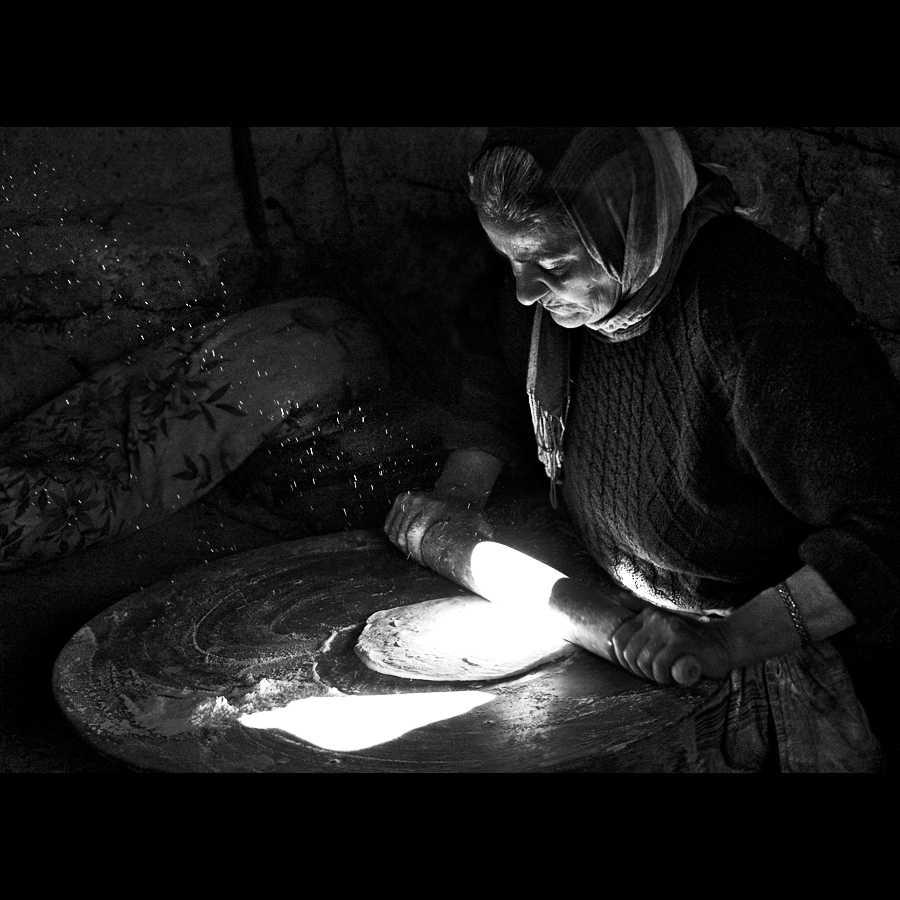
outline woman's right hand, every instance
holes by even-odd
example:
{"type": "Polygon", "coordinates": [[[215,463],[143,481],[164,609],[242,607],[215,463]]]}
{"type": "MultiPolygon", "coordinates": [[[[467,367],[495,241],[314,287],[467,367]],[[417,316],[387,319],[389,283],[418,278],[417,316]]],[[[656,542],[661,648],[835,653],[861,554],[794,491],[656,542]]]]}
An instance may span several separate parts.
{"type": "Polygon", "coordinates": [[[431,526],[442,521],[466,521],[471,524],[472,529],[487,539],[493,538],[493,531],[487,519],[482,513],[486,500],[476,496],[464,488],[455,485],[436,489],[430,492],[407,492],[397,497],[386,519],[384,530],[391,542],[410,557],[421,563],[420,549],[422,538],[431,526]]]}

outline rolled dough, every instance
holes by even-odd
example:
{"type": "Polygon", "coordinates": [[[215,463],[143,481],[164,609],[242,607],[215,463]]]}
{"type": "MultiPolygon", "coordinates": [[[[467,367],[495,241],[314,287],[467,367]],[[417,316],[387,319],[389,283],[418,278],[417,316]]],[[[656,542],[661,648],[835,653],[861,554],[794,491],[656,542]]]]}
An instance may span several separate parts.
{"type": "Polygon", "coordinates": [[[492,603],[474,594],[435,599],[379,612],[369,617],[355,647],[356,654],[368,667],[378,672],[410,679],[441,681],[475,681],[497,679],[525,672],[541,664],[574,652],[578,648],[558,637],[548,619],[524,616],[506,607],[492,603]]]}

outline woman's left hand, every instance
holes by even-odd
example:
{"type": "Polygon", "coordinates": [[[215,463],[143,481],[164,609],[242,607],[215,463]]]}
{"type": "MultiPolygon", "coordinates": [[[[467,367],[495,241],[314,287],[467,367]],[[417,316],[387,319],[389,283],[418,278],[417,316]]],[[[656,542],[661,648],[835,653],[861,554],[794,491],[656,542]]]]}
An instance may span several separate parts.
{"type": "Polygon", "coordinates": [[[725,623],[692,621],[684,616],[649,607],[618,627],[610,639],[615,657],[620,665],[635,674],[663,684],[673,684],[672,669],[675,662],[683,656],[693,656],[700,665],[703,676],[711,678],[725,678],[733,667],[725,623]]]}

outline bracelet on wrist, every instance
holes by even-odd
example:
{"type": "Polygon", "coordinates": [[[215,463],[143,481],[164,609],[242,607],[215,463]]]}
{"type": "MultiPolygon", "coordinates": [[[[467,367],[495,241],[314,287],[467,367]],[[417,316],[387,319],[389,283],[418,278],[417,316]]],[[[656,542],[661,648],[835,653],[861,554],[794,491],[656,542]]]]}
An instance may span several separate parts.
{"type": "Polygon", "coordinates": [[[813,642],[807,630],[801,613],[795,602],[790,590],[785,582],[781,582],[776,587],[780,597],[791,618],[795,628],[799,635],[803,646],[808,646],[813,642]]]}

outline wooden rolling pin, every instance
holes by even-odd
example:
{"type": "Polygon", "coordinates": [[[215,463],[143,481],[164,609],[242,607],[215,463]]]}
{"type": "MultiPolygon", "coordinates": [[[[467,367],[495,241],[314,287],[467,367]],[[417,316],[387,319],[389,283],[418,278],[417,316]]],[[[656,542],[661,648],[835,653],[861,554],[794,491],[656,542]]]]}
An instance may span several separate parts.
{"type": "MultiPolygon", "coordinates": [[[[565,639],[619,665],[612,648],[611,636],[622,623],[632,618],[646,605],[629,592],[614,586],[590,586],[577,582],[551,567],[508,546],[487,540],[467,523],[438,521],[425,532],[417,549],[413,547],[412,558],[439,574],[492,602],[522,611],[554,609],[564,614],[570,624],[565,639]]],[[[701,677],[701,667],[694,657],[685,655],[676,660],[671,669],[672,679],[681,685],[693,685],[701,677]]]]}

